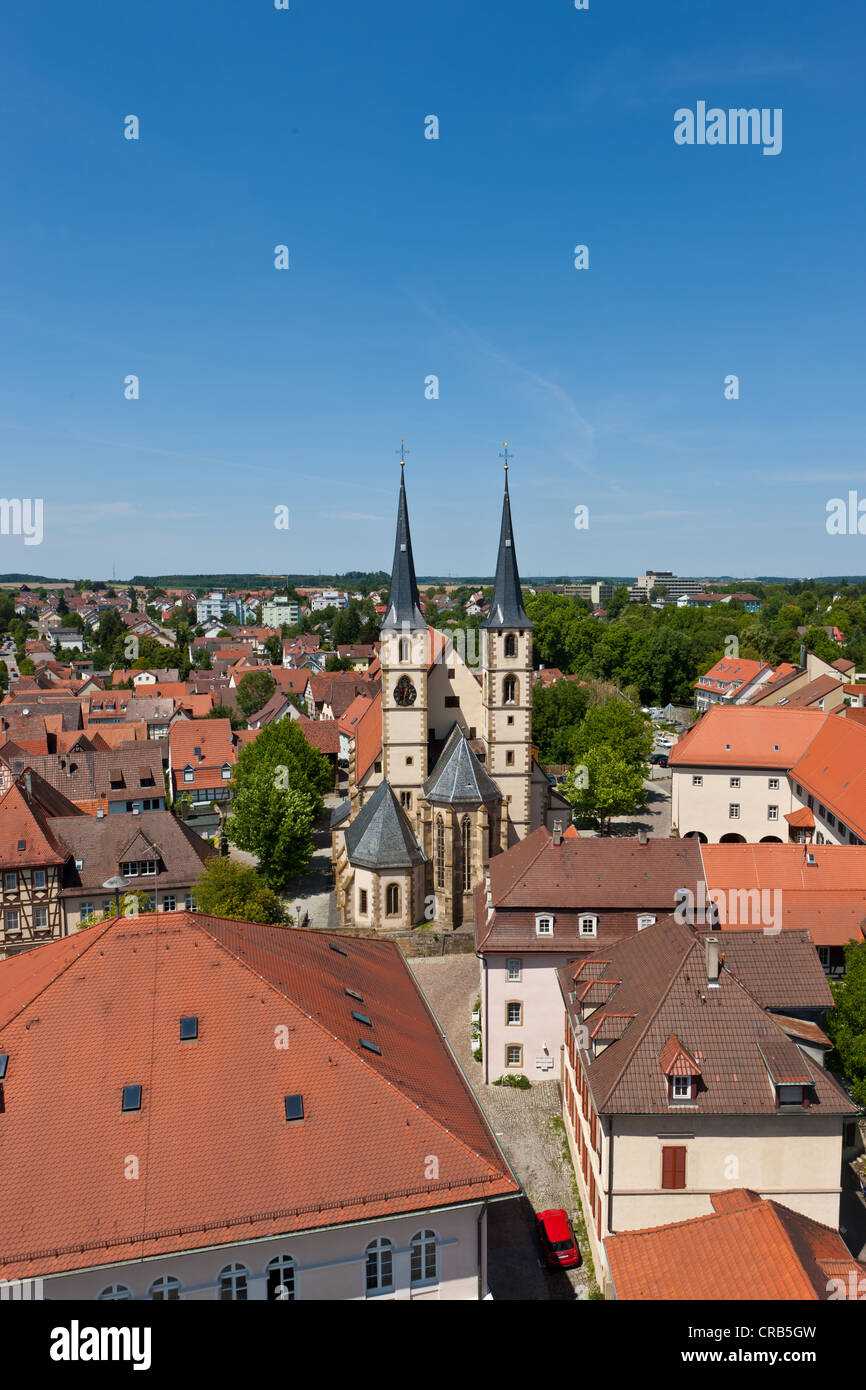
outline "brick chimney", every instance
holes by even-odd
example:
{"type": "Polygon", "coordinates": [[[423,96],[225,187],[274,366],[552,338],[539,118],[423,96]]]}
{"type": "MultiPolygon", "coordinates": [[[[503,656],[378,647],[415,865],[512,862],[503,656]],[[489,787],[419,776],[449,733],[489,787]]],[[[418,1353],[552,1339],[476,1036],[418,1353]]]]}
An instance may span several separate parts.
{"type": "Polygon", "coordinates": [[[561,822],[559,821],[555,821],[553,831],[553,844],[557,846],[561,845],[563,836],[561,822]]]}
{"type": "Polygon", "coordinates": [[[648,832],[644,829],[640,829],[638,832],[638,843],[642,846],[648,844],[649,839],[648,832]]]}

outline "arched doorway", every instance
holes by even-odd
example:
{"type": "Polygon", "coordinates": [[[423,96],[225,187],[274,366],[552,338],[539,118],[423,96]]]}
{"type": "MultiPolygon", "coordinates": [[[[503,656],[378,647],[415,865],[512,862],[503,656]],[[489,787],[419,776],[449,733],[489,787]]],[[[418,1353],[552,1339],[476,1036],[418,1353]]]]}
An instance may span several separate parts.
{"type": "Polygon", "coordinates": [[[708,842],[707,837],[703,832],[695,831],[685,832],[682,838],[694,838],[703,844],[708,842]]]}
{"type": "Polygon", "coordinates": [[[729,833],[722,836],[719,843],[745,843],[745,837],[739,834],[729,833]]]}

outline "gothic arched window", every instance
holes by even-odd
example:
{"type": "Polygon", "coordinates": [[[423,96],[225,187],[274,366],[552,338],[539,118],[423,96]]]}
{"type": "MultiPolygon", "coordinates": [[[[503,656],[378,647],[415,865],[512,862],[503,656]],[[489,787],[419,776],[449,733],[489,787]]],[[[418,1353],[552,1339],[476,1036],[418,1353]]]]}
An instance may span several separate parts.
{"type": "Polygon", "coordinates": [[[463,858],[463,888],[464,892],[470,891],[472,884],[471,839],[471,824],[469,816],[465,816],[462,822],[461,831],[463,858]]]}
{"type": "Polygon", "coordinates": [[[504,678],[503,685],[503,702],[506,704],[513,704],[517,702],[517,697],[518,687],[517,678],[513,675],[509,675],[504,678]]]}
{"type": "Polygon", "coordinates": [[[399,914],[400,908],[400,886],[394,882],[388,885],[386,892],[386,915],[393,916],[399,914]]]}
{"type": "Polygon", "coordinates": [[[506,657],[515,657],[517,654],[517,641],[516,637],[513,633],[509,633],[505,636],[504,645],[504,653],[506,657]]]}
{"type": "Polygon", "coordinates": [[[441,889],[445,888],[445,838],[443,817],[438,815],[436,821],[436,834],[435,855],[437,888],[441,889]]]}

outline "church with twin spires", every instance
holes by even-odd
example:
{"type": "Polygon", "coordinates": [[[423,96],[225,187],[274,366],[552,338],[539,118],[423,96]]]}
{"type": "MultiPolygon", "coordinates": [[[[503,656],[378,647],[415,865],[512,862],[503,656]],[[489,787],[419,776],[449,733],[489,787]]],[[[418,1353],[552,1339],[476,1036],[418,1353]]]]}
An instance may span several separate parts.
{"type": "Polygon", "coordinates": [[[474,889],[486,879],[490,860],[542,825],[569,824],[572,809],[539,768],[532,742],[532,623],[524,609],[513,534],[506,463],[504,496],[493,596],[479,633],[478,652],[427,625],[421,606],[412,549],[403,462],[389,603],[381,627],[381,691],[357,721],[349,757],[348,796],[331,818],[335,885],[341,925],[395,932],[434,919],[440,928],[455,929],[473,920],[474,889]]]}

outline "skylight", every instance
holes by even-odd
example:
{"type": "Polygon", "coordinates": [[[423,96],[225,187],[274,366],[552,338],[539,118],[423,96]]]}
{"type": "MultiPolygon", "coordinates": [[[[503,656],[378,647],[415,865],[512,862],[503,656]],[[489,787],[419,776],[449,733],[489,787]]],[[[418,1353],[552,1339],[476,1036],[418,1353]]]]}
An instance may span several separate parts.
{"type": "Polygon", "coordinates": [[[198,1020],[197,1016],[187,1016],[180,1019],[180,1041],[195,1040],[198,1038],[198,1020]]]}
{"type": "Polygon", "coordinates": [[[8,1062],[8,1054],[4,1053],[0,1053],[0,1080],[5,1079],[8,1062]]]}
{"type": "Polygon", "coordinates": [[[358,992],[348,987],[345,987],[344,991],[346,995],[360,1002],[364,1002],[363,996],[358,992]]]}
{"type": "Polygon", "coordinates": [[[22,839],[18,841],[17,847],[19,852],[26,850],[26,841],[22,839]]]}
{"type": "Polygon", "coordinates": [[[360,1013],[361,1012],[352,1011],[352,1018],[357,1021],[371,1027],[373,1026],[370,1018],[360,1013]]]}
{"type": "Polygon", "coordinates": [[[141,1085],[128,1085],[123,1087],[122,1108],[123,1111],[137,1111],[141,1109],[141,1097],[142,1089],[141,1085]]]}
{"type": "Polygon", "coordinates": [[[294,1094],[284,1097],[285,1113],[286,1122],[302,1120],[304,1116],[303,1094],[294,1094]]]}
{"type": "Polygon", "coordinates": [[[366,1039],[362,1038],[359,1041],[360,1046],[365,1049],[378,1055],[382,1055],[380,1046],[366,1039]]]}
{"type": "Polygon", "coordinates": [[[343,956],[348,956],[348,952],[343,948],[334,942],[329,940],[329,948],[333,951],[343,956]]]}

